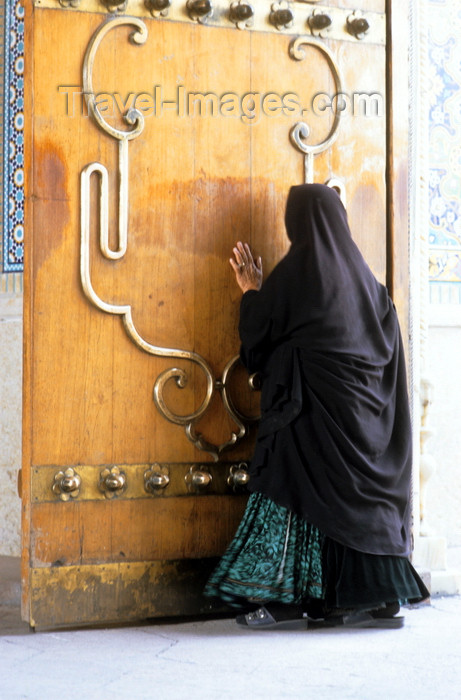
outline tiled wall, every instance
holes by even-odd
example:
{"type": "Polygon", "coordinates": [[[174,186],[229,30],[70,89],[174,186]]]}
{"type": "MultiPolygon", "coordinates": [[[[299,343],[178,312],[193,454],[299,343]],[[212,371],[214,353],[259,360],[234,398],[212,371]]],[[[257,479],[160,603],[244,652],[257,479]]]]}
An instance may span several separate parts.
{"type": "Polygon", "coordinates": [[[428,414],[428,427],[432,434],[426,447],[434,459],[438,470],[428,483],[426,511],[426,523],[432,534],[446,537],[449,545],[461,546],[461,518],[459,505],[461,498],[461,433],[459,429],[460,413],[458,398],[461,392],[461,364],[459,360],[459,351],[461,343],[461,0],[427,0],[429,105],[429,277],[430,298],[427,355],[427,375],[433,386],[433,401],[428,414]]]}
{"type": "Polygon", "coordinates": [[[429,186],[429,239],[430,255],[429,268],[431,303],[461,303],[461,2],[457,0],[428,0],[429,60],[429,87],[430,91],[429,120],[430,147],[429,160],[430,169],[429,186]]]}
{"type": "Polygon", "coordinates": [[[3,135],[3,189],[2,206],[3,212],[2,221],[3,227],[2,266],[4,272],[21,272],[23,265],[24,225],[24,9],[20,0],[5,0],[2,10],[3,36],[3,106],[2,113],[3,135]]]}

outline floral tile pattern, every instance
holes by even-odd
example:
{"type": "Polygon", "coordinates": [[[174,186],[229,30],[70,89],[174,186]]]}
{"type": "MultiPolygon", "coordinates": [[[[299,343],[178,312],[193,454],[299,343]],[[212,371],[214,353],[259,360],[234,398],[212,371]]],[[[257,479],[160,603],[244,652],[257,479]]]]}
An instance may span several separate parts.
{"type": "Polygon", "coordinates": [[[20,272],[23,268],[24,236],[24,38],[24,9],[20,0],[5,0],[4,11],[4,84],[3,107],[3,257],[3,272],[20,272]]]}
{"type": "Polygon", "coordinates": [[[429,174],[429,277],[431,288],[431,301],[448,300],[446,292],[450,290],[450,301],[461,301],[461,40],[461,3],[457,0],[428,0],[429,50],[429,174]]]}

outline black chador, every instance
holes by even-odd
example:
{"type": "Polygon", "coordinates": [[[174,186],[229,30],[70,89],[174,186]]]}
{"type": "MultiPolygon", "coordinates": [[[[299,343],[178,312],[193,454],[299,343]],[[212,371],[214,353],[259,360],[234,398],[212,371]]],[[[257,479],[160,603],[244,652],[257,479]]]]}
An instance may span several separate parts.
{"type": "Polygon", "coordinates": [[[286,226],[291,245],[288,253],[274,269],[259,291],[249,291],[243,295],[240,314],[241,357],[249,371],[262,373],[262,414],[251,471],[250,489],[265,494],[276,503],[296,513],[335,541],[364,553],[407,556],[410,551],[409,513],[411,474],[411,433],[402,343],[395,309],[385,287],[377,281],[351,237],[344,207],[334,190],[321,185],[302,185],[291,188],[286,209],[286,226]]]}

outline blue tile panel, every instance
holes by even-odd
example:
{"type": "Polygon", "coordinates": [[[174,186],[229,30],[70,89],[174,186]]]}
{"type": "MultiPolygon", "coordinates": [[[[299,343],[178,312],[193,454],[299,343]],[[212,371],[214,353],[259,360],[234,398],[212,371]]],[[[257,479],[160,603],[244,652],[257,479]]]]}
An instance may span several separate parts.
{"type": "Polygon", "coordinates": [[[5,0],[4,32],[4,42],[3,151],[3,272],[21,272],[23,268],[24,238],[24,10],[19,0],[5,0]]]}
{"type": "Polygon", "coordinates": [[[436,301],[461,301],[461,3],[457,0],[428,0],[429,38],[428,44],[429,56],[428,66],[429,74],[429,256],[429,277],[431,288],[431,300],[436,301]]]}

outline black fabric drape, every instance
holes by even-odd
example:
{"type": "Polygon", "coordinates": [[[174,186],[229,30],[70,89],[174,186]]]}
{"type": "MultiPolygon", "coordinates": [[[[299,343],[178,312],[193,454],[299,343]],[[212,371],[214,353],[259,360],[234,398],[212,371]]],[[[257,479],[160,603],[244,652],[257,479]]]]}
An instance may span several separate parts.
{"type": "Polygon", "coordinates": [[[293,510],[336,541],[364,553],[406,555],[410,554],[409,514],[411,467],[411,436],[403,350],[395,308],[385,287],[376,280],[351,237],[344,207],[335,191],[323,185],[302,185],[291,188],[286,208],[286,228],[292,246],[258,291],[250,291],[242,296],[239,327],[242,359],[249,371],[262,374],[261,418],[251,470],[250,489],[264,493],[275,502],[293,510]]]}

